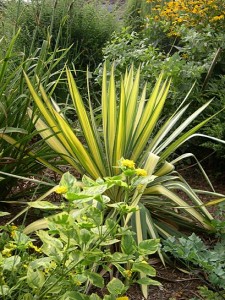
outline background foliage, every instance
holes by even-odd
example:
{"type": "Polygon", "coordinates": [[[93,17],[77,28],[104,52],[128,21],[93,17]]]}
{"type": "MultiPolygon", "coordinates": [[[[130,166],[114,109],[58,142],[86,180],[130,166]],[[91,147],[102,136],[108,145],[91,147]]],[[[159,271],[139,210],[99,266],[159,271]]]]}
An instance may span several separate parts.
{"type": "MultiPolygon", "coordinates": [[[[126,64],[134,63],[135,68],[141,67],[143,78],[151,82],[163,68],[165,74],[172,77],[171,93],[169,95],[170,101],[167,102],[165,109],[165,115],[170,114],[173,107],[180,104],[191,87],[195,83],[193,91],[190,97],[191,103],[191,112],[195,111],[197,106],[202,104],[210,99],[214,99],[208,110],[202,115],[202,119],[219,110],[225,106],[225,100],[224,93],[219,92],[224,84],[225,69],[224,64],[224,59],[225,55],[224,50],[225,46],[224,25],[224,5],[220,5],[219,1],[137,1],[133,0],[128,2],[128,6],[126,23],[129,28],[113,35],[111,41],[107,43],[103,49],[104,59],[108,61],[115,61],[119,71],[123,72],[126,64]]],[[[225,140],[224,122],[225,124],[224,114],[222,113],[210,123],[203,130],[202,132],[225,140]]],[[[203,146],[217,152],[217,158],[224,156],[224,146],[209,142],[204,144],[203,146]]],[[[96,72],[99,75],[97,80],[101,80],[101,64],[96,72]]],[[[194,142],[200,146],[201,151],[203,142],[201,139],[194,142]]]]}

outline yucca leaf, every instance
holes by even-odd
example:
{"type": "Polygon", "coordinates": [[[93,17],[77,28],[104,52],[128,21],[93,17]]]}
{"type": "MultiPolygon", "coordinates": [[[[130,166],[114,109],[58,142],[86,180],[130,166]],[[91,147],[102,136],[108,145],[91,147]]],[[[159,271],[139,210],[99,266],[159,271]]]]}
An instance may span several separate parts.
{"type": "Polygon", "coordinates": [[[150,118],[155,107],[156,98],[159,91],[160,86],[162,81],[162,74],[158,79],[156,83],[152,93],[147,102],[139,123],[135,134],[134,139],[136,141],[138,137],[139,137],[146,125],[149,119],[150,118]]]}
{"type": "Polygon", "coordinates": [[[106,176],[104,164],[102,158],[96,138],[94,133],[92,124],[89,121],[89,117],[81,97],[74,80],[71,72],[68,69],[66,70],[67,74],[68,82],[71,96],[73,101],[74,106],[76,109],[77,115],[87,143],[89,148],[90,153],[95,162],[96,169],[100,169],[96,173],[98,172],[102,177],[106,176]]]}
{"type": "Polygon", "coordinates": [[[212,216],[208,211],[208,210],[201,206],[203,203],[195,193],[193,189],[191,189],[188,185],[183,183],[180,181],[176,181],[174,180],[173,182],[169,182],[165,184],[165,187],[169,188],[171,190],[182,190],[185,194],[189,196],[189,197],[192,201],[192,202],[198,206],[200,206],[202,211],[206,217],[210,220],[214,219],[213,218],[212,216]]]}
{"type": "MultiPolygon", "coordinates": [[[[39,162],[50,169],[51,170],[59,174],[62,174],[62,172],[61,170],[54,166],[42,157],[38,157],[36,153],[32,151],[26,151],[26,155],[32,157],[39,162]]],[[[4,139],[6,141],[10,144],[14,146],[15,148],[20,149],[22,145],[17,141],[11,137],[5,134],[0,134],[0,138],[4,139]]]]}
{"type": "MultiPolygon", "coordinates": [[[[156,107],[154,109],[154,114],[153,112],[149,112],[149,116],[147,121],[144,127],[142,129],[141,127],[141,132],[139,137],[135,138],[135,144],[132,155],[132,159],[136,161],[146,146],[148,141],[155,126],[159,118],[165,102],[169,89],[170,83],[165,82],[162,87],[163,93],[162,91],[162,96],[159,100],[156,107]]],[[[144,115],[147,111],[147,105],[146,106],[144,115]]],[[[139,131],[140,129],[136,130],[139,131]]]]}
{"type": "MultiPolygon", "coordinates": [[[[185,142],[192,137],[192,135],[207,123],[215,116],[212,116],[208,118],[195,126],[188,131],[184,133],[170,144],[161,154],[158,150],[154,151],[160,155],[160,160],[162,161],[167,159],[171,153],[172,153],[185,142]]],[[[162,148],[161,146],[161,149],[165,148],[165,143],[162,148]]]]}
{"type": "Polygon", "coordinates": [[[157,153],[159,153],[164,149],[179,136],[182,131],[195,119],[196,119],[199,114],[212,102],[210,101],[208,102],[202,106],[197,110],[190,116],[185,120],[182,123],[177,129],[173,131],[167,140],[163,142],[161,146],[160,146],[154,151],[157,153]]]}
{"type": "Polygon", "coordinates": [[[178,121],[182,116],[185,112],[189,106],[190,105],[187,105],[179,111],[178,112],[178,113],[174,115],[165,122],[161,127],[157,133],[152,140],[148,148],[148,151],[154,152],[156,148],[160,145],[167,134],[169,134],[169,133],[174,126],[176,126],[178,121]]]}
{"type": "Polygon", "coordinates": [[[108,96],[109,96],[108,100],[107,109],[107,137],[105,136],[106,141],[107,139],[107,145],[109,157],[109,162],[112,167],[114,164],[113,158],[114,156],[114,152],[113,154],[115,140],[116,136],[117,120],[117,111],[116,106],[117,108],[116,97],[116,91],[114,75],[114,65],[111,70],[109,85],[108,96]]]}
{"type": "Polygon", "coordinates": [[[127,104],[126,113],[127,117],[126,121],[126,128],[123,129],[126,130],[126,144],[129,144],[133,133],[133,129],[135,120],[135,118],[137,111],[138,97],[139,93],[140,79],[140,68],[139,68],[136,74],[136,76],[132,85],[132,89],[130,93],[130,95],[126,95],[127,97],[127,104]]]}
{"type": "Polygon", "coordinates": [[[165,187],[161,185],[156,185],[151,187],[150,187],[145,190],[145,195],[150,194],[159,194],[166,197],[175,203],[179,207],[186,207],[184,210],[185,212],[195,218],[198,222],[202,224],[204,228],[208,229],[212,229],[211,228],[207,223],[206,225],[206,219],[199,213],[178,196],[169,190],[165,187]]]}
{"type": "Polygon", "coordinates": [[[126,142],[126,130],[123,129],[126,127],[127,120],[126,122],[127,115],[126,108],[126,98],[124,85],[124,81],[122,79],[121,81],[121,91],[120,98],[119,109],[117,125],[116,137],[114,149],[114,156],[115,154],[114,162],[116,163],[118,162],[120,158],[124,156],[126,152],[125,150],[126,142]]]}

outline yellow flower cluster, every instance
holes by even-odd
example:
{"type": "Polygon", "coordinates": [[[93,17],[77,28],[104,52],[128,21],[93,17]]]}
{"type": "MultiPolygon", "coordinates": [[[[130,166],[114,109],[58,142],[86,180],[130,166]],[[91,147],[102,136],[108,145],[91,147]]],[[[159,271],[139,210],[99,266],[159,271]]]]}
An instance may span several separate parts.
{"type": "Polygon", "coordinates": [[[4,248],[1,252],[2,256],[5,257],[10,257],[12,256],[12,252],[15,248],[16,250],[16,245],[15,245],[11,243],[10,243],[6,245],[5,246],[4,248]]]}
{"type": "Polygon", "coordinates": [[[41,248],[40,248],[36,246],[31,242],[29,243],[29,247],[35,251],[35,252],[42,253],[42,252],[41,248]]]}
{"type": "Polygon", "coordinates": [[[138,176],[147,176],[147,171],[145,169],[137,168],[135,170],[135,162],[132,160],[126,159],[122,159],[121,161],[121,165],[122,169],[124,167],[129,169],[132,170],[132,174],[134,174],[138,176]]]}
{"type": "Polygon", "coordinates": [[[135,172],[137,176],[147,176],[147,171],[144,169],[138,168],[134,170],[136,171],[135,172]]]}
{"type": "Polygon", "coordinates": [[[176,35],[176,26],[181,24],[185,24],[185,26],[190,27],[204,28],[207,24],[211,24],[212,27],[217,29],[224,25],[225,11],[225,2],[220,0],[171,0],[167,1],[157,0],[146,0],[146,2],[151,4],[151,7],[153,18],[156,21],[164,20],[170,23],[170,35],[176,35]]]}
{"type": "Polygon", "coordinates": [[[58,186],[55,190],[56,193],[59,194],[63,194],[67,193],[68,190],[67,187],[63,186],[58,186]]]}
{"type": "Polygon", "coordinates": [[[131,278],[132,274],[132,270],[125,270],[124,272],[124,276],[129,279],[131,278]]]}
{"type": "Polygon", "coordinates": [[[130,169],[134,169],[135,168],[135,164],[133,160],[125,159],[123,161],[122,159],[121,165],[124,167],[126,167],[130,169]]]}

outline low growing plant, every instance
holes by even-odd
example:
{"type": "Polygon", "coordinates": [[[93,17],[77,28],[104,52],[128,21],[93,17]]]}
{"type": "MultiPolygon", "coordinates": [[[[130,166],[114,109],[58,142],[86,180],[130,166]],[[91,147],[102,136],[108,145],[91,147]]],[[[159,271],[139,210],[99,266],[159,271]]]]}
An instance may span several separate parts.
{"type": "Polygon", "coordinates": [[[205,286],[200,286],[198,289],[198,291],[199,297],[194,297],[189,299],[192,300],[203,300],[201,299],[208,300],[224,300],[225,296],[225,294],[222,292],[216,292],[209,289],[205,286]]]}
{"type": "Polygon", "coordinates": [[[211,285],[216,288],[224,289],[225,273],[225,257],[224,248],[225,244],[224,233],[222,239],[213,247],[208,246],[197,236],[193,233],[192,235],[186,238],[182,237],[177,239],[174,237],[170,237],[164,241],[164,251],[170,253],[176,258],[180,260],[192,271],[196,268],[200,268],[206,275],[207,273],[207,278],[211,285]]]}
{"type": "MultiPolygon", "coordinates": [[[[111,204],[109,197],[102,194],[117,185],[122,185],[127,192],[133,185],[126,186],[126,175],[123,174],[123,180],[118,178],[108,178],[104,181],[100,179],[94,181],[86,176],[82,177],[82,182],[78,182],[71,174],[65,172],[58,186],[54,187],[51,191],[63,195],[62,202],[56,204],[46,201],[37,200],[29,202],[27,206],[47,210],[55,210],[57,213],[42,220],[27,226],[24,231],[14,226],[5,226],[1,227],[0,260],[0,270],[1,274],[0,289],[0,295],[4,300],[15,299],[43,300],[53,296],[55,300],[75,299],[88,300],[113,300],[120,299],[120,295],[124,295],[131,284],[136,283],[147,286],[152,285],[160,285],[160,283],[152,279],[156,274],[155,269],[148,264],[148,256],[155,253],[159,246],[159,240],[146,240],[139,243],[130,227],[120,225],[120,221],[126,219],[127,215],[139,208],[123,203],[111,204]],[[105,287],[107,291],[103,298],[94,293],[92,287],[101,289],[105,287]],[[114,214],[117,218],[106,219],[107,209],[113,209],[114,214]],[[35,236],[27,236],[30,231],[34,232],[35,228],[38,229],[35,236]],[[115,276],[117,269],[119,277],[115,276]],[[40,228],[48,228],[42,231],[40,228]],[[113,247],[118,251],[112,251],[113,247]],[[108,272],[110,276],[104,276],[108,272]]],[[[140,181],[140,177],[134,176],[133,181],[140,181]]]]}

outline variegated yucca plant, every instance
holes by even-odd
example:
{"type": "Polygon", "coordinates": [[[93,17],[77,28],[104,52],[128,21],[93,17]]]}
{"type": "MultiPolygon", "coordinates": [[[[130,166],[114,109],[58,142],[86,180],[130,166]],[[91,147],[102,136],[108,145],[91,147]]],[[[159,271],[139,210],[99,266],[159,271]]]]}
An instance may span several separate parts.
{"type": "MultiPolygon", "coordinates": [[[[180,228],[189,228],[193,231],[198,228],[212,230],[210,223],[212,216],[197,195],[205,192],[192,189],[179,173],[175,171],[175,163],[191,154],[183,155],[175,160],[169,161],[170,156],[174,153],[177,148],[193,136],[197,130],[209,121],[211,117],[190,129],[190,124],[211,102],[207,103],[185,119],[184,117],[189,105],[184,102],[165,122],[158,122],[166,100],[170,85],[170,80],[165,79],[160,75],[150,96],[147,100],[145,85],[140,94],[140,71],[134,72],[132,66],[121,79],[119,93],[116,88],[117,84],[114,79],[114,67],[112,67],[109,80],[108,81],[106,66],[103,73],[100,123],[98,118],[98,123],[89,97],[89,110],[85,105],[79,92],[71,71],[66,69],[68,84],[70,93],[83,136],[81,140],[76,133],[58,107],[46,93],[40,81],[38,93],[25,73],[26,81],[39,113],[30,108],[28,114],[35,117],[35,126],[46,143],[68,164],[82,174],[86,174],[94,179],[115,176],[119,175],[119,168],[115,168],[122,157],[134,161],[137,166],[146,170],[148,175],[144,184],[136,190],[130,198],[129,205],[134,206],[139,206],[139,210],[125,219],[124,224],[132,224],[136,229],[138,242],[148,237],[156,238],[160,236],[165,237],[179,233],[180,228]],[[181,197],[179,191],[186,195],[185,200],[181,197]]],[[[110,200],[115,203],[123,201],[123,194],[118,186],[109,191],[110,200]]],[[[218,197],[223,197],[219,194],[215,194],[212,186],[212,192],[206,192],[218,197]]]]}

